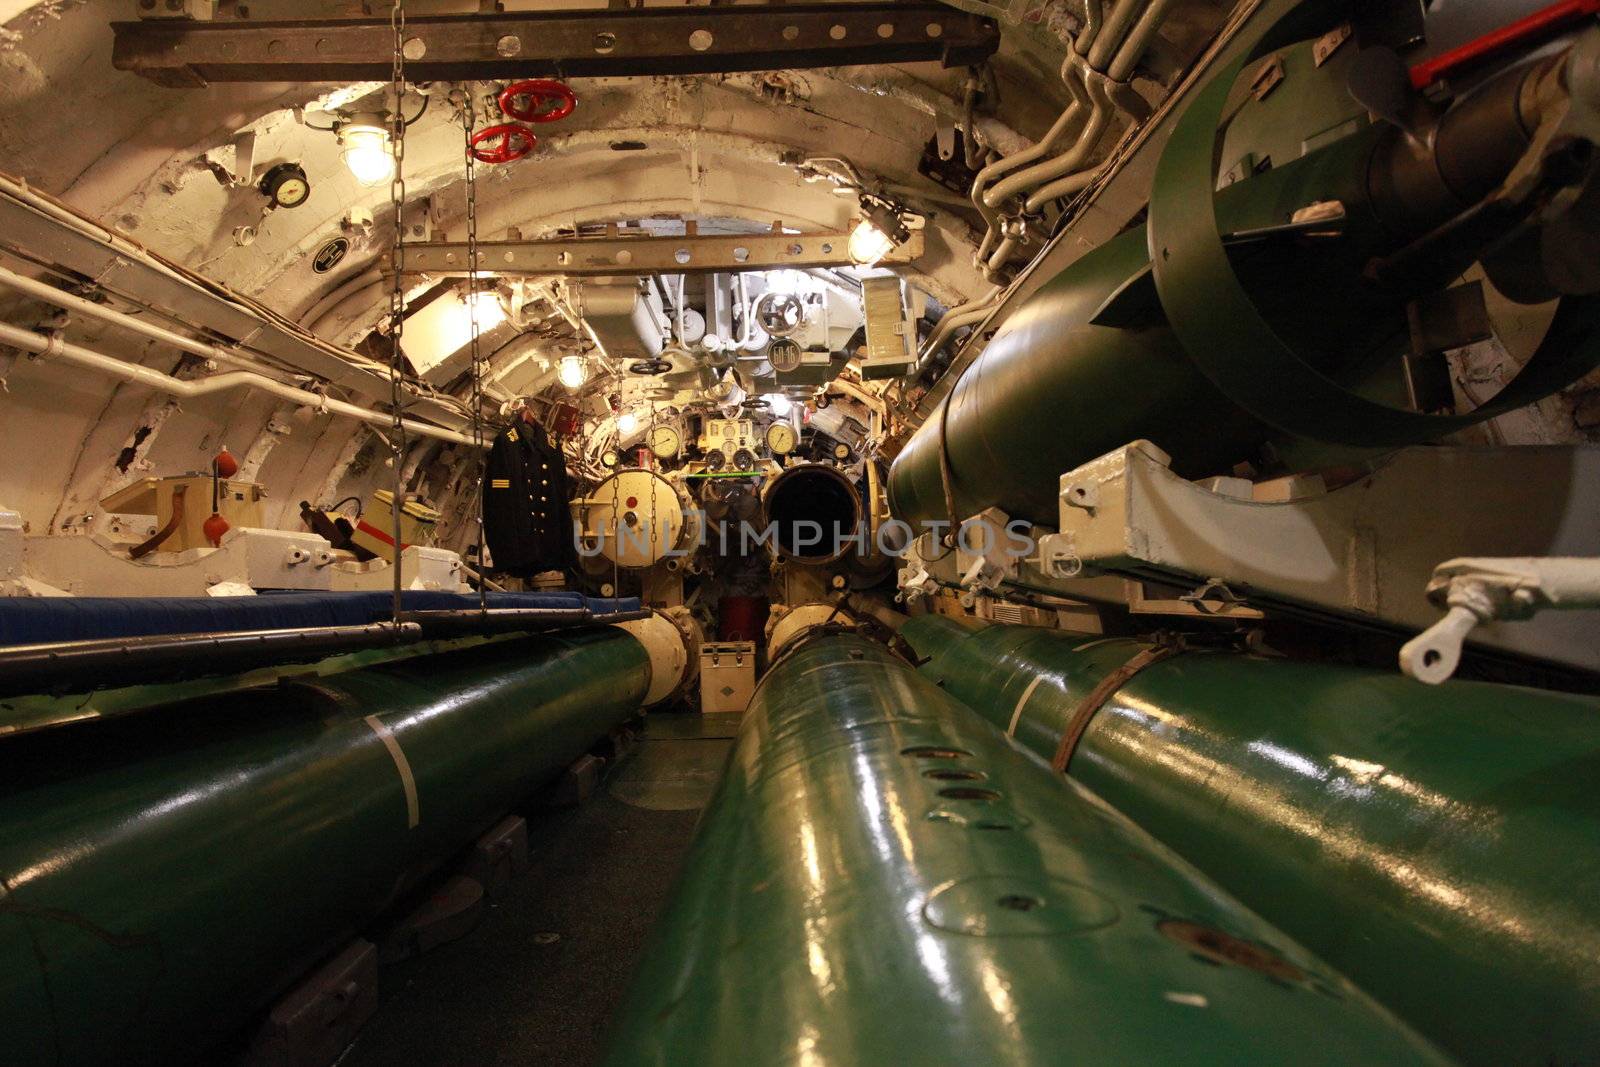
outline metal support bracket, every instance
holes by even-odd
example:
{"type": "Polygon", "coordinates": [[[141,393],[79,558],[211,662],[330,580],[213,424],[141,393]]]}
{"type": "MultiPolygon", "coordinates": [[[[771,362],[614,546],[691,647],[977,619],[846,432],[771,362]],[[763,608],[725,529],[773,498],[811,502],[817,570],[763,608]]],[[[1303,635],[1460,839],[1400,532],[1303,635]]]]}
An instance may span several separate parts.
{"type": "MultiPolygon", "coordinates": [[[[1358,480],[1329,489],[1318,478],[1240,487],[1233,478],[1198,484],[1173,473],[1164,454],[1146,442],[1135,442],[1062,475],[1058,533],[1040,538],[1040,566],[1065,596],[1085,577],[1065,577],[1072,569],[1086,577],[1110,575],[1180,588],[1212,583],[1173,608],[1248,619],[1258,610],[1358,622],[1413,634],[1438,623],[1438,610],[1422,592],[1440,559],[1491,557],[1600,557],[1600,449],[1590,446],[1501,449],[1437,446],[1399,450],[1358,480]],[[1571,488],[1553,496],[1544,487],[1555,483],[1571,488]],[[1216,582],[1225,583],[1231,597],[1216,596],[1216,582]]],[[[1600,647],[1593,642],[1592,622],[1572,612],[1553,612],[1523,623],[1485,622],[1472,628],[1472,640],[1481,647],[1591,670],[1600,669],[1600,647]]],[[[1478,619],[1505,619],[1503,614],[1483,613],[1478,619]]]]}
{"type": "MultiPolygon", "coordinates": [[[[997,51],[1000,37],[996,20],[927,0],[900,3],[852,3],[505,12],[408,18],[404,46],[407,76],[419,81],[543,77],[599,77],[677,75],[933,61],[949,66],[979,64],[997,51]]],[[[388,17],[337,20],[233,21],[154,20],[114,23],[113,67],[133,71],[165,87],[201,87],[212,82],[348,81],[387,80],[391,74],[392,30],[388,17]]]]}
{"type": "MultiPolygon", "coordinates": [[[[499,276],[626,276],[725,273],[793,268],[854,266],[848,252],[849,233],[837,232],[797,234],[773,233],[745,235],[713,235],[588,237],[525,241],[478,241],[478,275],[499,276]]],[[[405,273],[444,276],[466,276],[469,256],[466,243],[433,242],[406,246],[403,265],[405,273]]],[[[883,257],[879,265],[906,265],[918,259],[923,251],[923,230],[913,227],[908,240],[883,257]]],[[[392,271],[392,257],[386,252],[380,259],[381,270],[392,271]]]]}

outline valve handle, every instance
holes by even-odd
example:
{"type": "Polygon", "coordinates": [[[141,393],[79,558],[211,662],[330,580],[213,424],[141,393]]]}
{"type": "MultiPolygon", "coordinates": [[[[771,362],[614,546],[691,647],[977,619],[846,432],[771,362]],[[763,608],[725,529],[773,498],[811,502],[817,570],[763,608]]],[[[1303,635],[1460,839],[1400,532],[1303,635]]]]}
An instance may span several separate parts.
{"type": "Polygon", "coordinates": [[[502,90],[497,99],[501,111],[508,117],[530,123],[545,123],[557,121],[571,115],[576,106],[576,97],[572,90],[561,82],[543,79],[532,79],[515,82],[502,90]]]}
{"type": "Polygon", "coordinates": [[[475,160],[487,164],[502,164],[522,158],[531,152],[537,145],[537,138],[531,130],[515,123],[505,123],[487,127],[474,133],[470,140],[469,152],[475,160]],[[498,144],[491,143],[498,139],[498,144]]]}

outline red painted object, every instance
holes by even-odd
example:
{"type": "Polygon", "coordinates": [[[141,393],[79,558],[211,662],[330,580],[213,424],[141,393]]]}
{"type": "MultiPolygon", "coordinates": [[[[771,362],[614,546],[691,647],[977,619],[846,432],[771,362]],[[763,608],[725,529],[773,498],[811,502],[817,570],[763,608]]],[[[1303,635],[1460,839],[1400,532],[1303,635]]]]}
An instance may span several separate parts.
{"type": "Polygon", "coordinates": [[[1459,70],[1486,60],[1514,47],[1529,45],[1562,32],[1586,18],[1600,15],[1600,0],[1562,0],[1411,68],[1410,81],[1413,87],[1420,90],[1459,70]]]}
{"type": "Polygon", "coordinates": [[[470,141],[469,152],[475,160],[488,164],[502,164],[522,158],[531,152],[537,145],[537,138],[531,130],[515,123],[504,123],[484,128],[474,133],[470,141]]]}
{"type": "Polygon", "coordinates": [[[213,459],[214,469],[215,474],[222,478],[230,478],[237,474],[239,469],[238,460],[224,447],[213,459]]]}
{"type": "Polygon", "coordinates": [[[718,640],[723,641],[761,641],[770,608],[768,599],[764,597],[746,596],[725,596],[718,601],[718,640]]]}
{"type": "Polygon", "coordinates": [[[498,102],[501,111],[508,117],[530,123],[545,123],[557,121],[571,115],[576,106],[576,97],[572,90],[561,82],[543,79],[531,79],[514,83],[499,93],[498,102]]]}
{"type": "Polygon", "coordinates": [[[231,527],[227,520],[215,512],[204,521],[202,528],[205,538],[215,547],[220,547],[220,542],[222,538],[231,527]]]}
{"type": "Polygon", "coordinates": [[[566,404],[562,404],[557,406],[552,418],[555,432],[560,435],[569,435],[577,433],[581,427],[581,416],[579,411],[576,407],[566,404]]]}

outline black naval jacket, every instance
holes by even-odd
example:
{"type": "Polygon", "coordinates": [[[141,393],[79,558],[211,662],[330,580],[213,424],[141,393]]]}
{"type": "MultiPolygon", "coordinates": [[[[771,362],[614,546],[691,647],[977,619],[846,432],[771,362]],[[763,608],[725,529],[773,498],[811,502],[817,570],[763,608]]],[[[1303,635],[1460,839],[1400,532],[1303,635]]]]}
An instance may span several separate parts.
{"type": "Polygon", "coordinates": [[[526,578],[544,570],[566,569],[573,559],[570,485],[561,451],[551,443],[541,425],[519,420],[494,440],[487,462],[484,486],[484,535],[496,570],[526,578]]]}

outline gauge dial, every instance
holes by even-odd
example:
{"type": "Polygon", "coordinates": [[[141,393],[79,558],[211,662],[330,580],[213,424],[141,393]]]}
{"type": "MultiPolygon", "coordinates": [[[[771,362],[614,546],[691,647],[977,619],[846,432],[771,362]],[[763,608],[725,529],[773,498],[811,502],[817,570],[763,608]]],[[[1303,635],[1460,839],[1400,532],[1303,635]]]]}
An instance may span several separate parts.
{"type": "Polygon", "coordinates": [[[767,446],[772,454],[780,456],[787,455],[793,451],[798,443],[798,436],[793,426],[785,422],[776,422],[768,427],[765,438],[767,446]]]}
{"type": "Polygon", "coordinates": [[[272,167],[263,177],[258,188],[276,207],[291,208],[300,206],[309,197],[310,185],[305,172],[298,164],[286,162],[272,167]]]}
{"type": "Polygon", "coordinates": [[[602,453],[601,460],[602,464],[607,467],[616,467],[620,461],[620,453],[615,449],[609,448],[602,453]]]}
{"type": "Polygon", "coordinates": [[[704,457],[705,469],[714,473],[722,470],[726,464],[727,460],[726,454],[720,450],[713,449],[706,452],[704,457]]]}
{"type": "Polygon", "coordinates": [[[844,443],[841,442],[834,445],[832,451],[832,455],[835,460],[842,462],[849,460],[851,455],[850,448],[844,443]]]}
{"type": "Polygon", "coordinates": [[[647,438],[648,446],[653,454],[662,460],[669,460],[678,456],[682,447],[682,437],[676,428],[666,425],[658,425],[651,430],[647,438]]]}
{"type": "Polygon", "coordinates": [[[756,465],[756,457],[749,449],[741,448],[734,452],[732,461],[735,469],[742,472],[753,471],[756,465]]]}

